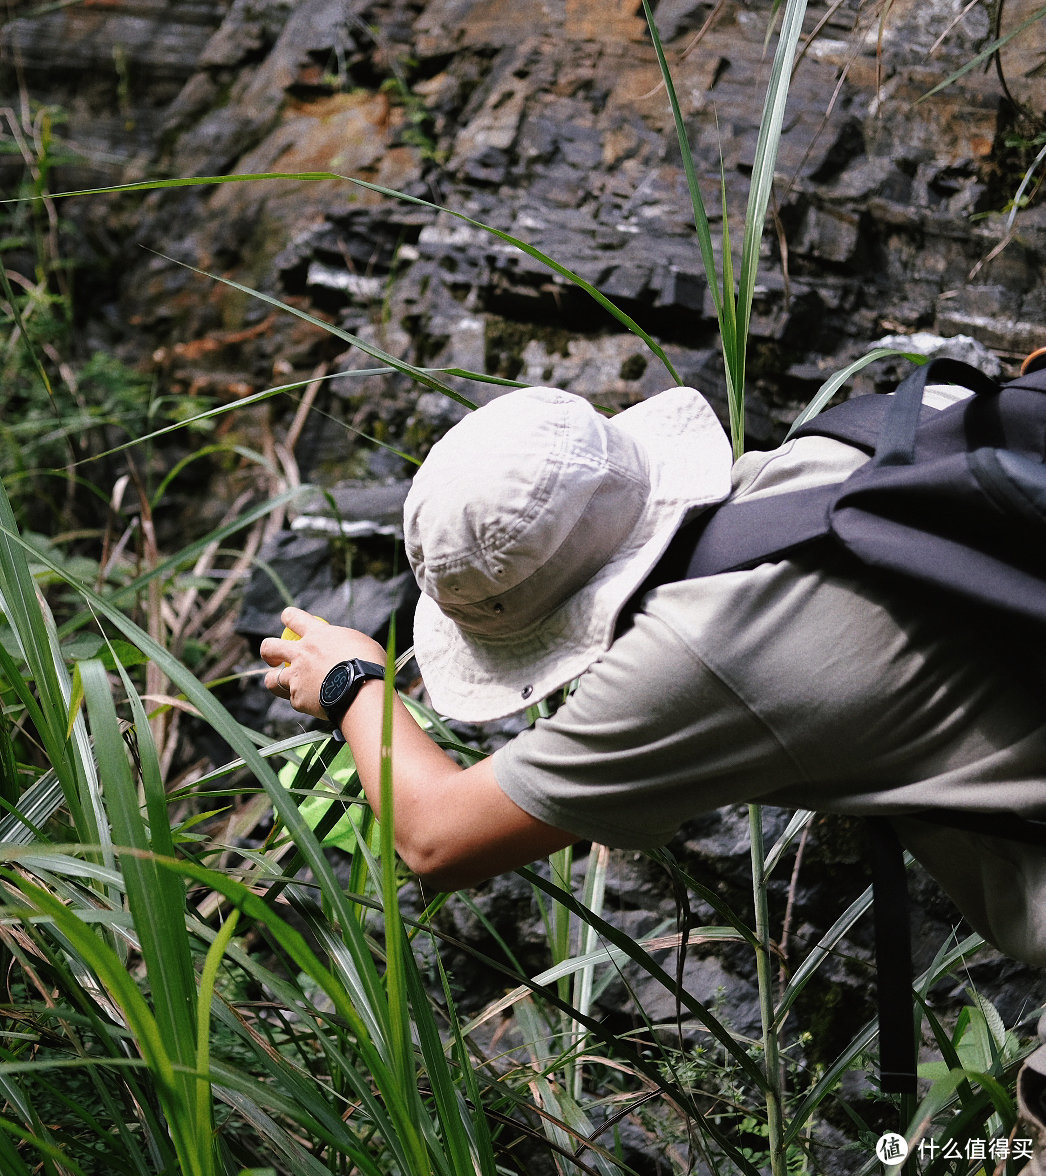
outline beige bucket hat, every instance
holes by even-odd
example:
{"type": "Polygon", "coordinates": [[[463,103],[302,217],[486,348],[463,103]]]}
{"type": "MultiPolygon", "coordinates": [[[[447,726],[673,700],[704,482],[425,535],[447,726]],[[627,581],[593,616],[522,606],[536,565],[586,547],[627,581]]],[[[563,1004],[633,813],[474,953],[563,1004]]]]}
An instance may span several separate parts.
{"type": "Polygon", "coordinates": [[[676,529],[696,512],[725,498],[730,490],[731,449],[713,410],[697,391],[683,387],[671,389],[607,418],[581,397],[557,389],[538,387],[509,391],[468,415],[437,442],[415,477],[403,508],[407,556],[422,593],[415,619],[415,654],[436,711],[471,723],[487,721],[525,709],[581,674],[611,645],[619,613],[664,552],[676,529]]]}

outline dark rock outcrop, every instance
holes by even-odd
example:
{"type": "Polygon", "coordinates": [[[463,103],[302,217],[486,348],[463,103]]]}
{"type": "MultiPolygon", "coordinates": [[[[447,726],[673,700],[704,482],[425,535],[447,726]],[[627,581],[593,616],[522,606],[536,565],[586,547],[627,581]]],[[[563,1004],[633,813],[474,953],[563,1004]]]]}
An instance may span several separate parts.
{"type": "MultiPolygon", "coordinates": [[[[74,5],[11,21],[4,30],[9,98],[18,78],[30,96],[65,105],[80,162],[58,171],[67,186],[147,177],[330,171],[407,192],[520,237],[602,290],[662,342],[678,372],[721,404],[724,393],[711,295],[702,269],[668,104],[643,22],[631,3],[546,5],[535,0],[302,0],[74,5]]],[[[1008,247],[992,255],[1004,234],[1000,210],[1014,194],[1026,156],[1006,142],[1030,120],[1009,102],[994,71],[973,70],[933,97],[926,93],[982,47],[992,34],[985,8],[909,1],[893,3],[884,32],[856,5],[810,5],[810,38],[796,70],[779,158],[773,223],[767,227],[749,359],[750,430],[754,442],[768,442],[826,376],[883,334],[922,330],[975,336],[1011,364],[1042,339],[1046,215],[1041,204],[1023,210],[1008,247]]],[[[296,319],[182,268],[183,262],[245,283],[418,364],[478,371],[525,381],[563,384],[612,404],[651,394],[672,381],[660,362],[590,298],[538,261],[462,220],[335,179],[281,179],[67,203],[62,211],[84,228],[84,248],[122,253],[107,320],[134,328],[128,352],[155,355],[159,379],[184,387],[259,388],[322,365],[374,366],[314,323],[296,319]]],[[[769,58],[764,15],[742,5],[663,0],[657,10],[711,219],[719,222],[721,166],[734,246],[739,244],[769,58]]],[[[426,430],[412,412],[417,390],[399,377],[344,380],[335,397],[347,411],[380,412],[423,449],[426,430]]],[[[343,434],[330,445],[335,454],[354,444],[343,434]]]]}
{"type": "MultiPolygon", "coordinates": [[[[410,469],[393,451],[419,456],[464,410],[402,375],[363,374],[382,364],[347,342],[350,337],[422,367],[464,369],[510,380],[561,385],[616,407],[655,393],[673,382],[661,361],[581,288],[475,221],[522,239],[599,289],[660,342],[683,381],[704,390],[725,418],[725,390],[711,290],[703,272],[668,102],[645,26],[632,0],[99,0],[27,11],[9,3],[0,35],[0,102],[15,120],[36,101],[64,110],[62,134],[75,155],[51,174],[52,189],[88,188],[152,178],[286,172],[284,178],[69,200],[58,206],[94,304],[83,312],[86,339],[152,371],[160,389],[225,399],[323,374],[319,403],[328,415],[306,429],[296,455],[303,477],[331,492],[338,509],[300,508],[335,520],[376,524],[362,542],[395,547],[388,502],[360,498],[359,478],[396,503],[410,469]],[[197,273],[190,266],[253,288],[309,317],[298,317],[197,273]],[[359,435],[380,433],[391,448],[377,450],[359,435]],[[330,173],[347,178],[289,178],[295,173],[330,173]]],[[[984,48],[993,33],[987,7],[948,0],[893,0],[885,27],[855,1],[811,4],[784,127],[771,222],[764,233],[748,363],[748,422],[753,443],[770,443],[825,379],[883,336],[969,335],[993,351],[1004,372],[1046,338],[1046,205],[1038,198],[1021,211],[1007,240],[1004,212],[1032,159],[1044,112],[1014,106],[995,70],[974,69],[931,97],[927,92],[984,48]]],[[[768,5],[661,0],[656,8],[713,230],[720,231],[722,178],[732,243],[739,248],[769,59],[764,47],[768,5]]],[[[813,942],[833,916],[817,896],[860,893],[863,866],[844,829],[818,826],[797,884],[795,941],[813,942]]],[[[702,883],[742,904],[748,860],[737,813],[723,812],[687,829],[672,848],[702,883]]],[[[321,529],[299,522],[264,553],[271,570],[316,570],[292,595],[328,614],[348,590],[321,529]]],[[[799,1009],[828,1051],[868,1015],[869,945],[859,941],[832,972],[842,997],[799,1009]]],[[[619,855],[609,880],[613,917],[639,935],[675,913],[654,867],[619,855]]],[[[700,998],[720,1001],[738,1030],[755,1030],[749,963],[697,949],[685,972],[700,998]]],[[[356,587],[357,623],[380,633],[395,608],[409,614],[409,584],[364,575],[356,587]]],[[[272,628],[282,597],[268,572],[256,579],[240,627],[253,636],[272,628]]],[[[924,884],[915,893],[917,942],[940,944],[955,913],[924,884]]],[[[481,895],[479,910],[518,926],[524,899],[514,878],[481,895]]],[[[483,401],[491,385],[447,377],[464,396],[483,401]]],[[[21,160],[0,154],[0,182],[12,191],[21,160]]],[[[466,982],[475,1003],[496,992],[497,978],[466,982]]],[[[896,376],[889,364],[854,381],[866,389],[896,376]]],[[[613,1018],[626,978],[602,997],[601,1013],[613,1018]]],[[[986,989],[1003,1000],[1018,984],[1008,975],[986,989]]],[[[675,1014],[657,993],[643,994],[667,1023],[675,1014]]],[[[458,909],[453,934],[482,937],[458,909]]],[[[788,896],[783,883],[773,894],[779,918],[788,896]]]]}

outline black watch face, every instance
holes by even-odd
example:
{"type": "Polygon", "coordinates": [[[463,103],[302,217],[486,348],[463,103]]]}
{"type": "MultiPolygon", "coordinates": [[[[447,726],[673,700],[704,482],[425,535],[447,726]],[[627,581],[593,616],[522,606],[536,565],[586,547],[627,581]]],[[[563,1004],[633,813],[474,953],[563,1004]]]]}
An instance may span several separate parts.
{"type": "Polygon", "coordinates": [[[336,703],[343,695],[350,682],[350,675],[349,668],[342,664],[338,664],[328,673],[322,684],[320,694],[320,703],[325,709],[336,703]]]}

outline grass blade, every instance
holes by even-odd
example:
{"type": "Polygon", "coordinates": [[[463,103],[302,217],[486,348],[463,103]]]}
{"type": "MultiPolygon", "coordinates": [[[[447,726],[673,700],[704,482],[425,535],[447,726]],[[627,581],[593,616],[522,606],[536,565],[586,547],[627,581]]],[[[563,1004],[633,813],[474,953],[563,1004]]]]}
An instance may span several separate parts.
{"type": "MultiPolygon", "coordinates": [[[[193,1171],[210,1172],[213,1158],[208,1156],[211,1131],[209,1112],[202,1123],[192,1115],[195,1099],[196,1042],[195,1035],[196,980],[184,917],[184,892],[176,876],[159,869],[148,855],[153,848],[139,808],[137,782],[132,773],[107,674],[99,660],[78,665],[97,755],[106,768],[106,798],[115,842],[146,854],[122,859],[124,886],[149,981],[157,1027],[175,1070],[172,1080],[177,1089],[177,1101],[184,1119],[184,1137],[197,1142],[193,1171]]],[[[148,724],[136,728],[140,760],[150,763],[150,792],[155,793],[158,772],[148,724]]],[[[165,849],[171,849],[166,813],[161,807],[157,827],[165,849]]]]}
{"type": "Polygon", "coordinates": [[[807,5],[805,0],[788,0],[781,18],[781,28],[760,124],[746,213],[737,296],[737,319],[733,342],[732,362],[727,360],[733,379],[733,391],[737,401],[734,411],[737,418],[733,440],[735,457],[744,451],[744,399],[746,356],[760,256],[762,237],[775,176],[776,163],[793,65],[807,5]]]}
{"type": "MultiPolygon", "coordinates": [[[[275,180],[295,180],[305,182],[340,180],[380,195],[449,215],[502,241],[526,254],[583,291],[632,333],[638,336],[662,362],[673,379],[678,381],[679,377],[660,345],[630,317],[593,285],[540,250],[519,238],[454,210],[411,195],[354,177],[326,171],[291,173],[268,172],[226,176],[186,177],[141,182],[50,194],[49,199],[77,196],[114,194],[186,187],[275,180]]],[[[331,329],[330,324],[322,323],[324,329],[331,329]]],[[[400,370],[399,360],[392,364],[400,370]]],[[[247,289],[253,296],[258,292],[247,289]]]]}
{"type": "Polygon", "coordinates": [[[0,667],[27,707],[49,762],[53,765],[78,836],[88,844],[104,846],[108,838],[95,765],[82,719],[70,710],[73,692],[53,620],[37,589],[27,557],[27,548],[17,533],[17,524],[5,489],[0,484],[0,609],[14,634],[27,669],[26,681],[5,649],[0,659],[0,667]]]}
{"type": "Polygon", "coordinates": [[[917,102],[922,102],[932,97],[984,63],[988,62],[997,54],[998,50],[1039,20],[1046,19],[1046,5],[1035,11],[1017,26],[1006,34],[991,41],[961,67],[919,98],[917,102]]]}
{"type": "Polygon", "coordinates": [[[867,887],[858,898],[851,903],[815,945],[789,979],[777,1005],[775,1016],[775,1025],[780,1028],[795,1000],[820,966],[833,952],[863,915],[871,908],[872,896],[871,887],[867,887]]]}
{"type": "Polygon", "coordinates": [[[210,1014],[217,973],[226,949],[235,932],[240,913],[234,910],[226,920],[208,950],[201,973],[196,1011],[197,1015],[196,1064],[198,1072],[196,1086],[195,1118],[197,1131],[211,1128],[211,1095],[210,1084],[207,1078],[210,1060],[210,1014]]]}
{"type": "Polygon", "coordinates": [[[41,887],[5,868],[0,874],[26,897],[30,910],[48,916],[86,966],[98,979],[109,996],[116,1002],[151,1073],[185,1176],[206,1176],[213,1171],[212,1166],[200,1166],[197,1142],[192,1136],[183,1091],[163,1034],[137,985],[116,953],[72,911],[41,887]]]}
{"type": "Polygon", "coordinates": [[[660,38],[649,0],[642,0],[643,11],[671,107],[683,167],[690,195],[698,241],[706,276],[714,301],[718,319],[722,325],[725,302],[719,288],[718,273],[709,223],[678,97],[660,38]]]}
{"type": "Polygon", "coordinates": [[[812,400],[794,420],[786,436],[786,441],[804,424],[815,417],[825,408],[837,391],[854,375],[877,360],[890,357],[901,357],[916,363],[923,364],[928,362],[928,357],[924,355],[887,348],[875,348],[829,378],[819,389],[812,400]]]}
{"type": "Polygon", "coordinates": [[[570,909],[574,914],[592,924],[600,936],[619,947],[649,975],[660,982],[668,991],[677,996],[682,1004],[725,1048],[750,1080],[761,1090],[765,1090],[766,1078],[747,1052],[726,1028],[692,995],[679,987],[661,966],[631,938],[596,915],[582,907],[572,895],[542,878],[527,867],[517,872],[531,883],[570,909]]]}

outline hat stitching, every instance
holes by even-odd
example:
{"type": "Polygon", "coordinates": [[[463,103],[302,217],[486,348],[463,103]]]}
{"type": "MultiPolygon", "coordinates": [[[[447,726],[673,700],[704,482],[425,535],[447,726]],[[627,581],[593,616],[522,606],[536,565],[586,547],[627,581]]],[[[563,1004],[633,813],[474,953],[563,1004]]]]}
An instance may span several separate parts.
{"type": "MultiPolygon", "coordinates": [[[[480,634],[458,628],[459,633],[467,643],[480,651],[509,644],[523,653],[532,645],[543,650],[555,635],[552,627],[557,626],[565,632],[567,628],[569,601],[602,572],[616,564],[623,573],[630,561],[640,555],[646,547],[660,538],[661,529],[656,523],[651,527],[651,515],[655,520],[660,511],[650,509],[657,504],[648,502],[644,506],[626,541],[580,585],[546,612],[520,628],[503,633],[480,634]]],[[[585,645],[595,639],[601,627],[590,617],[584,617],[584,632],[573,635],[585,645]]],[[[664,540],[663,547],[683,520],[677,517],[664,540]]],[[[554,660],[560,655],[554,648],[545,651],[549,659],[554,660]]],[[[483,601],[475,602],[477,607],[496,598],[488,597],[483,601]]],[[[645,571],[637,582],[636,587],[645,577],[645,571]]],[[[656,555],[650,563],[656,562],[656,555]]]]}
{"type": "MultiPolygon", "coordinates": [[[[553,479],[553,464],[545,461],[545,476],[535,487],[528,500],[528,508],[507,526],[510,531],[528,518],[541,503],[547,501],[551,493],[550,483],[553,479]]],[[[423,463],[414,480],[413,490],[416,494],[422,487],[427,475],[431,478],[438,476],[432,473],[432,466],[423,463]]],[[[568,433],[566,422],[559,420],[549,422],[556,433],[562,434],[568,433]]],[[[424,554],[422,544],[407,542],[408,552],[424,554]]],[[[553,401],[553,405],[563,405],[567,402],[565,398],[556,396],[553,401]]],[[[559,452],[565,447],[558,443],[552,447],[552,455],[559,452]]],[[[492,539],[496,539],[501,535],[501,531],[496,531],[492,539]]],[[[433,565],[431,560],[425,560],[431,566],[443,566],[439,564],[433,565]]],[[[433,452],[439,455],[438,443],[433,452]]],[[[456,557],[451,555],[446,560],[452,560],[456,557]]],[[[472,419],[466,416],[465,421],[472,419]]]]}
{"type": "MultiPolygon", "coordinates": [[[[469,546],[458,551],[449,553],[438,560],[430,558],[425,559],[426,567],[437,573],[445,574],[472,566],[477,552],[486,555],[493,553],[527,526],[542,512],[551,500],[553,486],[556,481],[553,462],[545,461],[542,478],[528,498],[527,507],[502,527],[493,530],[485,537],[474,536],[469,546]]],[[[565,421],[552,422],[555,431],[561,434],[570,434],[565,421]]],[[[554,455],[565,447],[557,444],[552,451],[554,455]]],[[[421,545],[415,544],[411,550],[424,552],[421,545]]]]}
{"type": "MultiPolygon", "coordinates": [[[[543,513],[551,499],[551,486],[542,498],[532,494],[528,509],[519,513],[508,526],[493,532],[486,538],[474,537],[474,542],[468,547],[449,554],[438,560],[430,558],[425,559],[426,568],[436,575],[448,575],[474,566],[478,556],[488,557],[503,555],[502,548],[515,539],[543,513]]],[[[640,486],[650,480],[641,476],[631,467],[618,464],[610,465],[591,461],[586,463],[592,469],[615,473],[640,486]]],[[[495,598],[496,594],[470,603],[478,605],[495,598]]],[[[598,491],[597,486],[589,496],[589,500],[598,491]]],[[[557,480],[552,478],[550,469],[550,476],[544,483],[557,480]]],[[[556,547],[557,552],[563,546],[562,542],[556,547]]],[[[569,534],[573,534],[576,529],[577,522],[569,534]]],[[[495,574],[500,574],[500,569],[495,569],[495,574]]],[[[526,583],[526,578],[518,583],[526,583]]]]}
{"type": "MultiPolygon", "coordinates": [[[[493,602],[497,602],[507,595],[517,592],[545,570],[547,566],[566,548],[572,543],[579,529],[587,523],[582,510],[572,527],[552,551],[546,555],[541,564],[537,566],[528,574],[504,592],[492,594],[479,600],[468,602],[467,608],[481,609],[493,602]]],[[[511,630],[516,636],[529,628],[544,621],[563,604],[565,600],[589,583],[602,569],[612,562],[627,546],[630,539],[647,514],[648,504],[644,504],[636,516],[628,537],[616,551],[611,553],[589,573],[585,579],[573,585],[565,596],[558,597],[547,610],[523,629],[511,630]]]]}
{"type": "MultiPolygon", "coordinates": [[[[644,469],[638,470],[630,464],[615,461],[607,446],[598,460],[593,458],[587,450],[582,453],[585,465],[606,475],[611,473],[620,476],[638,487],[650,489],[649,463],[644,460],[644,469]]],[[[527,576],[513,585],[509,591],[516,591],[541,571],[568,544],[584,521],[583,509],[570,530],[551,553],[527,576]]],[[[524,520],[529,524],[538,511],[528,511],[521,515],[510,533],[513,538],[522,528],[524,520]]],[[[469,603],[469,607],[479,607],[506,594],[502,592],[469,603]]],[[[588,583],[606,563],[612,562],[610,557],[590,574],[574,591],[588,583]]],[[[593,488],[585,502],[590,502],[602,487],[602,479],[600,484],[593,488]]],[[[479,550],[485,554],[491,553],[492,544],[479,543],[479,550]]],[[[645,507],[640,512],[633,525],[633,531],[642,521],[646,511],[645,507]]],[[[565,429],[565,422],[559,422],[556,427],[565,429]]],[[[552,611],[563,602],[559,602],[548,611],[552,611]]],[[[637,446],[642,452],[642,445],[637,446]]]]}

